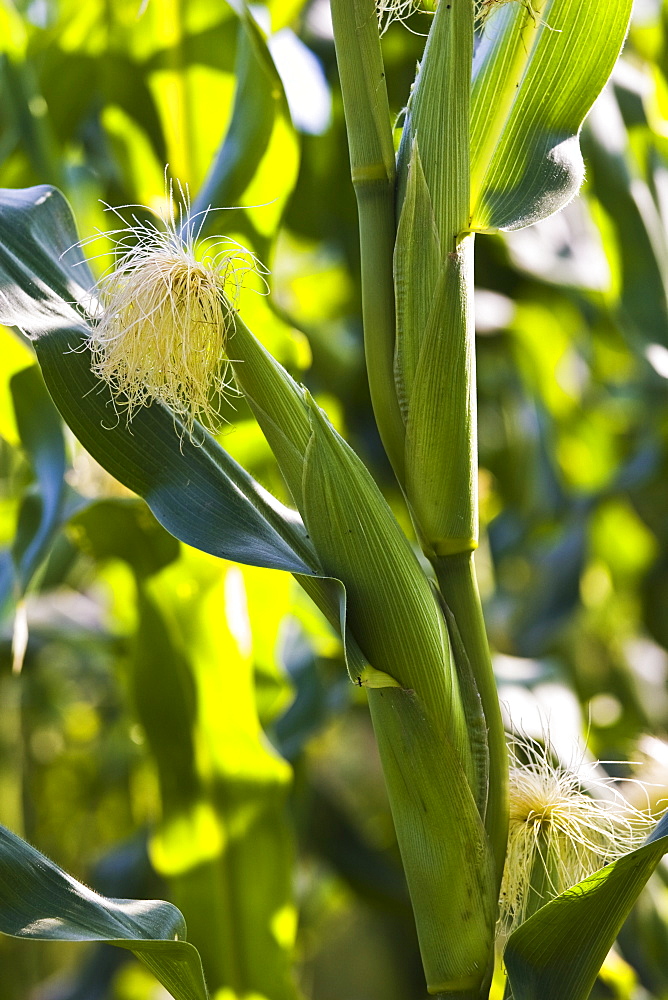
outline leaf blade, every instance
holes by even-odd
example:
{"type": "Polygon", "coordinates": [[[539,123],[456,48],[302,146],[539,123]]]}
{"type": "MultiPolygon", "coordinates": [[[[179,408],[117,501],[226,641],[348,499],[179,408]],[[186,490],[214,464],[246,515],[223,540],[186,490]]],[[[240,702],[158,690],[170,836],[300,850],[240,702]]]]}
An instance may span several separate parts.
{"type": "Polygon", "coordinates": [[[0,932],[15,937],[46,940],[77,941],[101,941],[131,950],[156,976],[176,1000],[209,1000],[197,950],[184,940],[186,930],[182,915],[172,904],[158,900],[141,901],[107,898],[96,893],[66,873],[38,851],[5,828],[0,826],[0,932]]]}
{"type": "Polygon", "coordinates": [[[505,4],[488,22],[474,62],[471,117],[472,192],[471,196],[471,230],[515,229],[525,227],[561,209],[576,193],[585,174],[578,138],[582,122],[609,76],[625,38],[632,0],[545,0],[534,18],[522,4],[505,4]]]}

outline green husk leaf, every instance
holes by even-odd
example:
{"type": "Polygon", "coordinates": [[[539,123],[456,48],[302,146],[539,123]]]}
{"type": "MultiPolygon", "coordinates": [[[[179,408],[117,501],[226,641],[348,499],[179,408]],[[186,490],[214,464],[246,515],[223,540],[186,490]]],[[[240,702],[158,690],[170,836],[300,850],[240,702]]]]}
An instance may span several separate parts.
{"type": "Polygon", "coordinates": [[[421,346],[410,403],[406,434],[406,492],[427,552],[439,555],[469,551],[477,546],[477,436],[476,429],[474,332],[471,295],[472,241],[467,239],[445,261],[434,295],[421,346]]]}
{"type": "Polygon", "coordinates": [[[431,198],[422,167],[417,138],[411,150],[406,189],[397,232],[394,255],[394,279],[396,310],[396,349],[395,368],[398,398],[405,418],[409,407],[420,350],[441,268],[442,253],[431,198]]]}
{"type": "Polygon", "coordinates": [[[310,422],[303,390],[246,326],[237,314],[234,318],[234,329],[230,338],[230,352],[234,360],[233,365],[237,381],[257,420],[277,460],[296,505],[301,511],[303,462],[310,435],[310,422]]]}
{"type": "Polygon", "coordinates": [[[369,689],[369,703],[383,767],[397,836],[413,905],[429,992],[474,997],[490,973],[496,913],[493,862],[485,831],[457,754],[444,733],[435,728],[415,692],[393,688],[369,689]]]}
{"type": "MultiPolygon", "coordinates": [[[[450,735],[462,761],[471,763],[465,721],[459,700],[456,673],[444,620],[428,582],[406,538],[365,466],[331,425],[320,409],[311,401],[312,431],[304,466],[304,519],[327,574],[343,582],[347,595],[347,622],[370,665],[396,679],[403,688],[415,690],[434,719],[450,735]]],[[[465,763],[465,771],[471,777],[471,768],[465,763]]]]}
{"type": "Polygon", "coordinates": [[[473,2],[457,0],[451,3],[439,3],[432,24],[421,63],[408,106],[399,155],[399,176],[400,190],[404,188],[414,140],[418,141],[424,174],[430,194],[443,253],[454,252],[458,235],[467,228],[469,200],[469,103],[471,64],[473,52],[473,2]]]}
{"type": "Polygon", "coordinates": [[[101,896],[67,874],[42,854],[5,828],[0,826],[0,932],[17,937],[43,940],[104,942],[132,951],[153,973],[175,1000],[209,1000],[197,950],[185,940],[186,928],[180,911],[169,902],[114,899],[101,896]]]}
{"type": "Polygon", "coordinates": [[[550,901],[518,928],[510,937],[505,952],[505,960],[514,1000],[586,1000],[594,985],[598,972],[622,925],[643,888],[668,849],[668,815],[666,813],[643,846],[607,866],[550,901]]]}
{"type": "Polygon", "coordinates": [[[471,230],[521,229],[559,210],[577,193],[585,173],[578,138],[583,120],[609,77],[626,35],[633,0],[533,0],[534,15],[521,3],[504,3],[486,22],[475,60],[471,110],[471,230]]]}

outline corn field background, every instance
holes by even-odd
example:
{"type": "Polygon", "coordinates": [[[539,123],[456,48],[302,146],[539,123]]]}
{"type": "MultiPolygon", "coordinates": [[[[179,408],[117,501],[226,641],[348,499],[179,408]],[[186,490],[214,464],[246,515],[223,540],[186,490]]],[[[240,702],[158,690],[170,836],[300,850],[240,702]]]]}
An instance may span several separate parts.
{"type": "MultiPolygon", "coordinates": [[[[179,906],[220,1000],[373,1000],[423,996],[424,976],[365,696],[347,677],[339,639],[287,573],[222,563],[174,540],[139,500],[96,465],[62,423],[33,364],[32,348],[15,332],[0,327],[0,820],[78,878],[110,897],[168,898],[179,906]]],[[[622,58],[585,125],[582,142],[587,170],[583,194],[558,214],[529,229],[479,240],[476,247],[481,536],[476,562],[501,698],[509,722],[532,737],[548,733],[558,754],[603,760],[611,776],[646,781],[653,805],[668,795],[668,2],[638,1],[622,58]]],[[[253,7],[286,92],[249,56],[232,7],[209,0],[0,0],[0,188],[57,184],[73,205],[82,237],[117,227],[110,205],[126,220],[166,204],[166,173],[196,195],[217,158],[221,230],[251,249],[270,269],[271,298],[244,289],[243,313],[272,352],[310,391],[373,471],[403,528],[412,531],[371,415],[361,339],[358,228],[327,0],[280,0],[253,7]]],[[[129,953],[106,946],[19,941],[0,937],[0,1000],[157,1000],[168,995],[129,953]]],[[[668,870],[663,862],[631,915],[594,988],[594,1000],[668,999],[668,870]]],[[[275,461],[243,397],[223,399],[223,446],[277,497],[290,501],[275,461]]],[[[430,15],[417,13],[382,36],[391,110],[399,116],[408,96],[430,15]]],[[[101,236],[86,248],[105,267],[112,244],[101,236]]],[[[643,792],[631,783],[627,794],[643,807],[643,792]]]]}

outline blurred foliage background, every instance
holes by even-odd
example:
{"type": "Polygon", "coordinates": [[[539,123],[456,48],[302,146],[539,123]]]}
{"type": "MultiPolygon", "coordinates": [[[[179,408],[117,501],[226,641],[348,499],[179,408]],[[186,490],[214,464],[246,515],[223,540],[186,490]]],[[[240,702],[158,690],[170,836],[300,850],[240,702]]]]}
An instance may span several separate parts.
{"type": "MultiPolygon", "coordinates": [[[[19,334],[0,328],[0,820],[107,896],[170,898],[183,909],[216,998],[395,1000],[425,993],[412,920],[363,694],[348,683],[338,641],[288,575],[220,563],[172,540],[143,505],[100,469],[62,426],[19,334]]],[[[502,698],[511,724],[538,737],[546,730],[565,761],[599,757],[612,775],[648,781],[652,802],[668,796],[668,274],[668,2],[639,1],[622,61],[584,128],[587,181],[582,196],[558,215],[526,231],[477,239],[477,299],[483,539],[477,561],[502,698]]],[[[375,432],[363,367],[356,218],[327,0],[276,0],[252,7],[279,75],[251,51],[233,5],[200,0],[0,0],[0,186],[59,185],[70,199],[84,239],[122,224],[103,204],[117,207],[122,219],[165,207],[165,163],[198,204],[218,207],[211,227],[251,246],[271,270],[271,298],[245,290],[241,305],[246,321],[296,377],[305,382],[374,471],[405,528],[408,520],[375,432]]],[[[0,940],[1,1000],[155,1000],[166,995],[129,955],[107,948],[0,940]]],[[[604,968],[595,997],[668,999],[668,870],[655,876],[604,968]]],[[[220,440],[270,491],[287,499],[269,450],[241,399],[233,399],[220,440]]],[[[426,15],[415,15],[410,32],[395,23],[383,37],[392,110],[401,113],[423,44],[426,15]]],[[[109,241],[100,236],[87,247],[100,272],[108,262],[109,241]]]]}

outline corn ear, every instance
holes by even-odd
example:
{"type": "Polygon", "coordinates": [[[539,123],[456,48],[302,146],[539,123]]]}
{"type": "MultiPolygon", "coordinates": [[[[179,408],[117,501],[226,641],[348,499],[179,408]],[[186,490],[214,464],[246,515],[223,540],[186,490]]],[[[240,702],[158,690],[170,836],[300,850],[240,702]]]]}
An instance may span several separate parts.
{"type": "Polygon", "coordinates": [[[473,325],[471,303],[472,275],[472,238],[462,238],[468,226],[469,198],[469,97],[473,31],[472,0],[456,0],[438,7],[408,109],[400,153],[401,210],[394,256],[397,332],[395,379],[406,427],[403,485],[424,550],[430,557],[474,550],[477,544],[477,467],[473,325]]]}
{"type": "MultiPolygon", "coordinates": [[[[486,777],[479,746],[472,749],[469,728],[480,730],[480,707],[474,687],[466,686],[464,706],[446,623],[438,600],[409,543],[366,467],[337,433],[306,391],[294,382],[237,317],[230,351],[237,378],[270,443],[301,512],[324,573],[343,583],[346,599],[339,602],[339,624],[347,640],[348,663],[355,679],[368,689],[391,804],[414,906],[420,942],[431,989],[473,999],[487,975],[496,900],[489,848],[477,805],[484,810],[486,777]]],[[[324,581],[304,581],[332,622],[336,620],[337,598],[324,581]]]]}
{"type": "Polygon", "coordinates": [[[465,718],[460,701],[457,676],[447,631],[438,603],[411,547],[366,467],[331,425],[320,409],[311,401],[312,434],[305,457],[303,488],[304,506],[302,511],[306,526],[326,573],[342,581],[347,593],[347,621],[370,665],[396,680],[403,688],[415,690],[436,724],[449,735],[469,780],[474,779],[465,718]]]}
{"type": "Polygon", "coordinates": [[[450,0],[449,4],[439,2],[429,34],[420,68],[409,100],[398,162],[400,193],[405,189],[408,168],[415,138],[418,140],[426,182],[431,195],[437,228],[444,254],[454,251],[457,238],[469,225],[469,104],[471,72],[473,53],[473,0],[450,0]]]}
{"type": "Polygon", "coordinates": [[[434,293],[420,348],[408,412],[406,440],[406,492],[428,555],[444,555],[476,549],[478,529],[474,327],[472,313],[472,237],[468,237],[444,262],[434,293]]]}
{"type": "Polygon", "coordinates": [[[394,254],[394,281],[396,308],[396,342],[395,379],[399,401],[405,421],[407,415],[424,332],[426,328],[435,289],[441,269],[442,252],[432,204],[422,165],[417,138],[412,147],[405,194],[397,232],[394,254]]]}
{"type": "Polygon", "coordinates": [[[415,692],[391,688],[369,690],[369,703],[387,785],[392,813],[413,907],[429,992],[464,998],[477,998],[491,975],[496,907],[496,891],[492,856],[478,811],[455,749],[443,733],[435,728],[415,692]]]}

